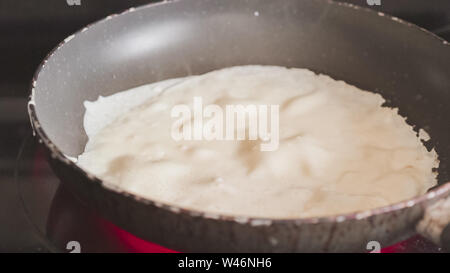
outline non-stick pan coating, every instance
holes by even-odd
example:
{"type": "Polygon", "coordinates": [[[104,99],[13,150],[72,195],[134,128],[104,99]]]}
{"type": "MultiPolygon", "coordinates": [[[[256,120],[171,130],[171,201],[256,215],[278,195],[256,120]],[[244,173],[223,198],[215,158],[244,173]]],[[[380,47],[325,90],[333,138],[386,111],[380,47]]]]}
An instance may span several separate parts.
{"type": "Polygon", "coordinates": [[[307,68],[371,91],[382,94],[390,106],[398,107],[409,123],[426,130],[433,140],[427,145],[436,149],[440,158],[439,184],[450,180],[450,46],[442,40],[412,25],[369,10],[322,0],[283,0],[279,1],[265,0],[232,1],[212,0],[185,0],[147,6],[105,19],[69,37],[49,57],[40,68],[34,80],[32,101],[29,106],[32,120],[39,137],[44,143],[55,171],[75,192],[81,199],[121,226],[142,237],[179,250],[199,251],[364,251],[367,241],[378,240],[386,245],[408,234],[428,203],[448,193],[448,185],[431,195],[383,209],[337,217],[291,221],[270,221],[221,217],[204,218],[201,214],[170,207],[104,188],[99,180],[83,172],[60,153],[75,156],[82,152],[87,140],[82,125],[84,111],[83,102],[133,87],[170,78],[203,73],[228,66],[254,64],[307,68]]]}

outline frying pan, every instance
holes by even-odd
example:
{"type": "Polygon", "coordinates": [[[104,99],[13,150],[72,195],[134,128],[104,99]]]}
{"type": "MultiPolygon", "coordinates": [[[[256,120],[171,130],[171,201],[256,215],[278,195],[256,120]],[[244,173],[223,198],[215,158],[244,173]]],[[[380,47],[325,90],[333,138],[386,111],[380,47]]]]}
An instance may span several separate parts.
{"type": "Polygon", "coordinates": [[[65,39],[43,62],[36,73],[32,83],[32,93],[28,108],[32,126],[37,137],[44,147],[53,170],[80,200],[119,226],[142,238],[180,251],[197,252],[342,252],[365,251],[368,241],[378,241],[383,247],[410,236],[418,229],[436,242],[448,245],[449,202],[450,176],[450,48],[447,42],[420,28],[396,18],[352,5],[322,0],[246,0],[185,0],[159,3],[128,10],[118,15],[112,15],[79,31],[65,39]],[[382,94],[390,107],[399,107],[399,111],[415,129],[424,128],[433,139],[425,144],[429,148],[434,147],[440,156],[439,185],[424,195],[385,207],[330,217],[297,219],[273,219],[227,216],[190,210],[139,197],[112,186],[107,186],[98,178],[81,169],[64,155],[76,156],[83,151],[87,139],[82,126],[84,112],[83,101],[96,99],[99,95],[106,96],[122,90],[165,79],[203,73],[220,68],[248,64],[276,65],[311,69],[368,90],[382,94]]]}

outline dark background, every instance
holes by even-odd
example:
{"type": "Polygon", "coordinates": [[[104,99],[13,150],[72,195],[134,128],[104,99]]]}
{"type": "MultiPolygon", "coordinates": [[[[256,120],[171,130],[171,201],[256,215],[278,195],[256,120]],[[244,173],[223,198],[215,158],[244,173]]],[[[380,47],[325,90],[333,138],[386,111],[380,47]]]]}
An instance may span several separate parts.
{"type": "MultiPolygon", "coordinates": [[[[29,91],[29,84],[36,68],[49,51],[66,37],[90,23],[114,13],[120,12],[128,8],[158,1],[140,0],[123,0],[119,1],[105,0],[81,0],[81,5],[69,6],[66,0],[0,0],[0,252],[5,251],[19,252],[36,250],[36,243],[26,221],[24,219],[21,204],[17,197],[14,175],[17,155],[21,144],[30,131],[26,109],[26,102],[29,91]]],[[[369,6],[365,0],[351,0],[342,2],[349,2],[382,11],[412,22],[432,31],[450,41],[450,0],[381,0],[381,6],[369,6]]],[[[245,1],[243,0],[223,0],[227,1],[245,1]]],[[[27,172],[31,170],[18,170],[27,172]]]]}

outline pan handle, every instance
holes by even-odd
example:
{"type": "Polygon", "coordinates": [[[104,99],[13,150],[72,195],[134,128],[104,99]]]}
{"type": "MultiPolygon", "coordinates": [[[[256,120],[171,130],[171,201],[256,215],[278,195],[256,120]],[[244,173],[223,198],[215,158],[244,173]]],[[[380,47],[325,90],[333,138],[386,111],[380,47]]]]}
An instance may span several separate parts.
{"type": "Polygon", "coordinates": [[[450,251],[450,196],[445,198],[438,201],[434,204],[428,207],[425,212],[422,220],[417,224],[416,228],[418,233],[429,239],[435,243],[443,247],[444,251],[450,251]]]}

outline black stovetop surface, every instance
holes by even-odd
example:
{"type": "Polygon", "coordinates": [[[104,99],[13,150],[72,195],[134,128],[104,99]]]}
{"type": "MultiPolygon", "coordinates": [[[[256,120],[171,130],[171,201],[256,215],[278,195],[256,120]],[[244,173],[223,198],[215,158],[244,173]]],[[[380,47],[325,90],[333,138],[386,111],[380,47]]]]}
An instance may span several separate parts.
{"type": "MultiPolygon", "coordinates": [[[[75,208],[75,213],[67,213],[64,209],[70,196],[60,187],[59,182],[49,168],[31,135],[31,131],[26,112],[26,102],[29,91],[29,84],[35,69],[41,61],[52,48],[67,36],[86,25],[110,14],[119,12],[128,8],[156,1],[140,0],[118,1],[81,0],[81,6],[69,6],[65,0],[30,1],[26,0],[0,0],[0,96],[0,252],[36,252],[65,251],[63,240],[71,235],[76,240],[82,240],[82,236],[92,239],[87,251],[131,251],[131,247],[122,241],[118,243],[117,238],[114,227],[104,228],[110,224],[99,219],[95,216],[90,217],[92,224],[104,235],[100,235],[80,224],[74,228],[67,228],[75,218],[84,213],[83,208],[75,208]],[[61,203],[57,200],[66,200],[61,203]]],[[[368,7],[391,14],[424,27],[450,41],[450,1],[446,0],[425,1],[421,0],[381,0],[381,6],[367,6],[367,0],[342,1],[349,2],[368,7]]],[[[408,251],[423,252],[438,252],[436,247],[420,239],[413,239],[408,246],[408,251]]],[[[158,247],[151,250],[165,251],[158,247]]]]}

